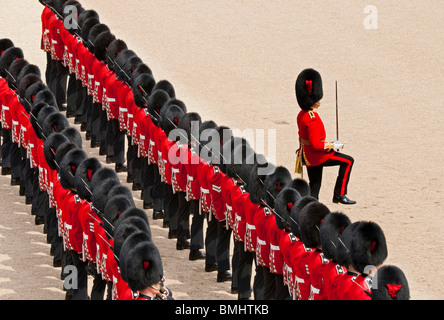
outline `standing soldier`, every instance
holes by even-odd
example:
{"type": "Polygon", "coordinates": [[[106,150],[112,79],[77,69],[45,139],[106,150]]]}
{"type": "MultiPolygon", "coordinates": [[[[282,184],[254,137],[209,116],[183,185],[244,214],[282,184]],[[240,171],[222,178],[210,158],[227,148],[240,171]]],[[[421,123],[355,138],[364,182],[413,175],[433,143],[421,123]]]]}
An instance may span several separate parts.
{"type": "Polygon", "coordinates": [[[301,110],[297,117],[300,147],[298,151],[298,159],[307,166],[307,170],[310,182],[311,195],[318,199],[322,181],[323,166],[340,166],[339,173],[334,190],[333,203],[355,204],[356,202],[347,198],[347,188],[354,161],[352,157],[339,152],[344,147],[343,143],[339,141],[331,142],[325,142],[326,136],[324,125],[317,111],[320,106],[320,101],[323,96],[322,80],[320,75],[316,70],[310,69],[306,69],[299,74],[296,81],[295,88],[297,100],[301,110]]]}

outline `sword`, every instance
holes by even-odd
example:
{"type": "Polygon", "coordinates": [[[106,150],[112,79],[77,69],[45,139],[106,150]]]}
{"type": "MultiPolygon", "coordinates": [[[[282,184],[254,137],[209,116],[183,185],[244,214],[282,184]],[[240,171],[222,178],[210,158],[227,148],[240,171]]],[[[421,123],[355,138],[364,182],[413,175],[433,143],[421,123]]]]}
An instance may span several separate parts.
{"type": "Polygon", "coordinates": [[[336,90],[336,141],[339,141],[339,129],[338,112],[338,93],[337,80],[335,84],[336,90]]]}

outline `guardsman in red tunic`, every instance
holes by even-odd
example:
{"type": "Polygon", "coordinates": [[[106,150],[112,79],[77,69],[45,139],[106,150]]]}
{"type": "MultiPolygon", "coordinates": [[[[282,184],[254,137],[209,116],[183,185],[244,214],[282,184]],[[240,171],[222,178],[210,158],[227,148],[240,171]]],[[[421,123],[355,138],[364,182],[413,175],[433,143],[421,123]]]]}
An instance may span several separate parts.
{"type": "Polygon", "coordinates": [[[87,270],[88,261],[82,261],[83,234],[83,230],[79,214],[85,202],[77,194],[75,180],[76,171],[83,160],[87,159],[87,155],[84,150],[77,148],[73,148],[65,154],[60,162],[60,183],[63,188],[69,192],[63,201],[62,210],[62,217],[64,217],[65,247],[70,251],[72,264],[77,268],[77,288],[72,288],[72,300],[88,300],[87,283],[88,279],[87,270]]]}
{"type": "Polygon", "coordinates": [[[270,242],[270,272],[275,275],[276,285],[276,294],[275,299],[280,300],[286,300],[290,299],[290,292],[286,286],[288,283],[287,275],[288,269],[286,264],[289,260],[289,258],[284,259],[284,255],[289,255],[289,247],[291,244],[291,238],[287,236],[290,232],[290,214],[292,209],[295,204],[301,197],[300,193],[296,189],[286,186],[277,196],[275,202],[275,208],[274,212],[275,216],[274,223],[270,224],[269,234],[270,242]]]}
{"type": "Polygon", "coordinates": [[[271,300],[276,298],[276,278],[277,272],[273,273],[273,268],[276,272],[274,261],[269,259],[274,258],[276,254],[271,251],[278,251],[278,240],[273,243],[270,237],[270,233],[276,222],[274,214],[275,202],[276,198],[280,192],[284,189],[286,185],[292,181],[290,172],[284,166],[278,166],[272,174],[266,176],[264,183],[264,198],[266,205],[262,210],[255,214],[255,223],[257,234],[257,245],[256,253],[259,265],[262,263],[264,275],[264,300],[271,300]]]}
{"type": "Polygon", "coordinates": [[[312,300],[316,300],[321,296],[322,278],[322,273],[318,271],[321,265],[327,262],[322,253],[322,247],[320,239],[319,230],[323,220],[330,212],[328,208],[323,204],[319,202],[312,202],[307,205],[301,210],[299,220],[301,240],[303,241],[305,247],[310,248],[311,252],[307,255],[305,259],[301,261],[305,266],[307,274],[307,283],[309,295],[307,299],[312,300]]]}
{"type": "Polygon", "coordinates": [[[339,173],[334,190],[333,202],[345,204],[355,204],[356,202],[347,198],[347,188],[354,161],[352,157],[339,152],[344,147],[343,143],[339,141],[331,142],[326,142],[326,132],[318,111],[323,94],[322,80],[320,74],[316,71],[312,69],[306,69],[300,73],[296,81],[295,88],[297,100],[301,110],[297,117],[300,147],[298,151],[299,160],[306,165],[310,183],[311,195],[318,199],[322,181],[322,172],[324,166],[340,166],[339,173]]]}
{"type": "Polygon", "coordinates": [[[339,300],[371,300],[370,294],[372,279],[378,269],[384,262],[388,254],[385,236],[380,226],[373,222],[369,222],[365,221],[356,226],[352,232],[349,247],[349,254],[351,263],[347,269],[348,271],[344,278],[342,285],[339,289],[339,300]]]}
{"type": "Polygon", "coordinates": [[[333,300],[334,290],[334,284],[338,278],[342,276],[346,273],[346,269],[337,263],[336,249],[339,244],[339,239],[346,227],[348,227],[351,223],[350,219],[345,214],[338,212],[330,212],[324,219],[320,228],[320,237],[322,248],[322,252],[324,257],[328,262],[322,265],[320,269],[313,271],[322,273],[322,285],[316,285],[319,290],[319,295],[313,295],[314,299],[333,300]]]}

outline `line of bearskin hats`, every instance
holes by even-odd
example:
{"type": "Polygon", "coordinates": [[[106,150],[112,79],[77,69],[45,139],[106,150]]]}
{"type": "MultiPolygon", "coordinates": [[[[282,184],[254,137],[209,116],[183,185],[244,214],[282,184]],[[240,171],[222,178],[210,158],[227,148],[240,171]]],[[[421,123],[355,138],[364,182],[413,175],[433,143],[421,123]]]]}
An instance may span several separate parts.
{"type": "Polygon", "coordinates": [[[104,220],[103,226],[105,230],[108,237],[114,237],[114,229],[116,221],[118,220],[122,212],[125,212],[127,209],[135,207],[134,201],[132,195],[128,196],[127,194],[123,193],[119,193],[113,196],[109,196],[111,192],[109,192],[103,213],[100,217],[104,220]]]}
{"type": "Polygon", "coordinates": [[[28,113],[30,113],[33,106],[33,103],[35,99],[36,94],[42,90],[46,89],[48,87],[42,81],[38,81],[29,86],[25,92],[25,96],[20,99],[23,106],[28,113]]]}
{"type": "Polygon", "coordinates": [[[299,105],[302,110],[309,110],[312,106],[323,98],[323,88],[321,75],[315,70],[310,68],[302,71],[298,76],[295,85],[295,89],[297,101],[299,105]]]}
{"type": "Polygon", "coordinates": [[[372,280],[371,296],[372,300],[410,300],[410,292],[408,282],[406,277],[403,271],[399,267],[392,265],[385,265],[379,268],[372,280]]]}
{"type": "Polygon", "coordinates": [[[70,123],[65,115],[59,112],[56,112],[52,113],[44,120],[42,128],[42,132],[43,136],[48,137],[51,133],[56,132],[60,132],[64,130],[66,128],[70,127],[70,123]]]}
{"type": "Polygon", "coordinates": [[[143,62],[144,63],[139,64],[134,70],[131,75],[133,84],[134,84],[134,82],[139,76],[143,74],[147,74],[154,78],[153,72],[147,64],[143,62]]]}
{"type": "Polygon", "coordinates": [[[40,128],[39,134],[41,139],[46,140],[48,136],[46,136],[43,129],[44,125],[43,125],[45,121],[51,114],[59,112],[58,108],[53,105],[52,105],[45,103],[39,111],[38,110],[37,117],[33,119],[38,123],[38,127],[40,128]]]}
{"type": "Polygon", "coordinates": [[[136,69],[145,63],[143,61],[139,56],[135,55],[130,57],[129,58],[121,67],[122,69],[122,73],[125,78],[125,82],[131,87],[133,84],[134,77],[133,74],[136,69]]]}
{"type": "Polygon", "coordinates": [[[172,130],[176,129],[181,118],[182,117],[183,117],[185,113],[183,109],[179,106],[174,104],[175,105],[165,106],[166,109],[161,119],[161,123],[160,127],[165,133],[168,136],[172,130]]]}
{"type": "Polygon", "coordinates": [[[44,143],[43,151],[46,162],[49,168],[53,170],[59,171],[59,165],[56,161],[56,156],[58,148],[63,144],[69,142],[69,139],[64,135],[59,132],[54,132],[56,133],[53,133],[47,137],[44,143]]]}
{"type": "Polygon", "coordinates": [[[84,46],[89,49],[88,45],[88,41],[89,33],[92,27],[101,23],[98,17],[90,17],[83,22],[81,32],[81,36],[84,46]]]}
{"type": "Polygon", "coordinates": [[[115,62],[114,72],[115,72],[117,78],[122,81],[124,82],[128,82],[130,75],[126,74],[124,69],[124,65],[128,63],[129,59],[132,57],[137,57],[137,54],[131,49],[128,48],[123,50],[116,56],[114,63],[115,62]]]}
{"type": "Polygon", "coordinates": [[[176,96],[175,88],[174,87],[171,82],[165,79],[158,81],[153,89],[153,91],[159,90],[163,90],[167,93],[170,98],[170,99],[174,99],[176,96]]]}

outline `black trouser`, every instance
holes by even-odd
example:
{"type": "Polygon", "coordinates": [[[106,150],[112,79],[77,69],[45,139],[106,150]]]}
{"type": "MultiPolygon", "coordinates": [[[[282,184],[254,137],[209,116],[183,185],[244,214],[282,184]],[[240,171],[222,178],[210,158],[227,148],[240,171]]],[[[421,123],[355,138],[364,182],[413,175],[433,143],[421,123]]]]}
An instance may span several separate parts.
{"type": "Polygon", "coordinates": [[[145,170],[148,170],[149,165],[148,164],[147,158],[137,156],[138,150],[138,146],[132,144],[132,136],[127,136],[128,147],[127,150],[127,160],[128,176],[132,177],[134,182],[136,178],[137,183],[144,183],[144,181],[141,181],[140,177],[144,175],[145,170]]]}
{"type": "Polygon", "coordinates": [[[165,183],[164,209],[164,222],[168,222],[169,224],[169,230],[172,231],[177,231],[178,225],[177,227],[178,221],[177,217],[178,205],[178,199],[177,194],[174,193],[172,189],[171,185],[165,183]]]}
{"type": "Polygon", "coordinates": [[[74,251],[68,251],[71,253],[72,264],[76,268],[77,272],[77,288],[72,290],[72,300],[88,300],[88,285],[87,287],[88,278],[87,269],[88,265],[88,261],[81,261],[80,254],[74,251]]]}
{"type": "Polygon", "coordinates": [[[84,112],[84,108],[83,104],[84,98],[84,92],[82,82],[81,80],[76,80],[76,103],[75,114],[78,119],[82,119],[81,118],[84,112]]]}
{"type": "Polygon", "coordinates": [[[69,68],[64,66],[63,67],[62,61],[56,61],[57,74],[55,80],[54,87],[55,91],[54,93],[59,110],[63,107],[61,106],[66,103],[67,87],[67,83],[69,72],[69,68]]]}
{"type": "Polygon", "coordinates": [[[30,165],[30,161],[27,157],[27,151],[24,147],[20,147],[21,160],[20,171],[20,188],[23,188],[26,197],[32,197],[33,195],[33,175],[34,171],[31,169],[30,165]]]}
{"type": "MultiPolygon", "coordinates": [[[[235,251],[237,247],[238,259],[238,265],[236,269],[237,274],[238,294],[238,299],[247,299],[251,297],[252,288],[251,287],[252,266],[255,255],[252,252],[245,250],[244,242],[234,240],[235,251]]],[[[233,280],[235,272],[234,263],[233,264],[233,280]]]]}
{"type": "MultiPolygon", "coordinates": [[[[20,178],[21,166],[21,154],[20,149],[17,143],[12,143],[11,146],[11,163],[10,161],[11,167],[11,178],[20,178]]],[[[11,134],[12,136],[12,130],[11,132],[10,130],[11,134]]]]}
{"type": "Polygon", "coordinates": [[[263,299],[266,300],[274,300],[276,291],[276,282],[274,276],[270,271],[268,267],[263,267],[262,269],[264,277],[264,292],[263,299]]]}
{"type": "Polygon", "coordinates": [[[218,221],[214,217],[208,218],[210,214],[209,213],[201,213],[207,217],[207,227],[205,237],[205,248],[206,252],[205,261],[206,264],[213,264],[218,263],[217,258],[217,243],[218,225],[218,221]]]}
{"type": "Polygon", "coordinates": [[[2,154],[2,167],[10,169],[11,167],[11,147],[12,143],[11,136],[11,130],[2,128],[1,130],[2,140],[1,152],[2,154]]]}
{"type": "Polygon", "coordinates": [[[153,204],[153,197],[152,192],[154,181],[154,168],[153,170],[154,165],[147,163],[147,158],[137,158],[130,161],[128,159],[128,166],[131,162],[131,166],[133,166],[135,162],[139,165],[133,167],[131,174],[128,167],[128,174],[133,176],[133,182],[141,184],[143,189],[143,204],[153,204]]]}
{"type": "Polygon", "coordinates": [[[125,132],[120,131],[118,119],[110,119],[107,123],[106,139],[105,145],[106,143],[107,156],[114,156],[116,164],[123,164],[125,161],[125,150],[124,152],[125,144],[125,136],[126,136],[125,132]]]}
{"type": "Polygon", "coordinates": [[[156,211],[163,211],[164,207],[165,187],[165,183],[161,181],[161,177],[159,171],[159,169],[157,165],[153,165],[153,186],[152,190],[153,204],[153,210],[156,211]]]}
{"type": "Polygon", "coordinates": [[[347,188],[350,176],[354,161],[353,157],[341,153],[335,152],[332,158],[328,159],[327,161],[320,165],[312,167],[307,167],[307,170],[309,178],[309,183],[311,192],[311,196],[317,199],[319,198],[319,192],[321,187],[322,181],[323,168],[331,166],[340,166],[339,171],[334,190],[334,196],[347,195],[347,188]]]}
{"type": "Polygon", "coordinates": [[[253,285],[254,299],[257,300],[263,300],[264,298],[264,273],[263,269],[267,269],[257,264],[257,260],[255,256],[254,262],[255,261],[256,265],[254,281],[253,280],[253,285]]]}
{"type": "Polygon", "coordinates": [[[74,73],[69,75],[68,85],[67,92],[67,100],[66,98],[67,104],[67,115],[69,116],[73,116],[75,115],[76,105],[76,93],[77,91],[76,76],[74,73]]]}
{"type": "Polygon", "coordinates": [[[211,217],[217,221],[217,230],[218,228],[217,237],[217,249],[216,249],[218,268],[218,272],[226,271],[230,269],[230,251],[229,253],[230,245],[230,241],[232,232],[232,228],[226,228],[226,221],[218,221],[215,217],[211,217]]]}
{"type": "Polygon", "coordinates": [[[199,200],[195,200],[187,201],[185,192],[178,192],[178,197],[179,203],[177,219],[178,217],[178,241],[185,241],[191,237],[190,250],[198,250],[204,248],[203,227],[205,216],[204,214],[199,214],[199,200]],[[190,214],[194,215],[193,216],[191,224],[191,234],[190,231],[190,214]]]}

